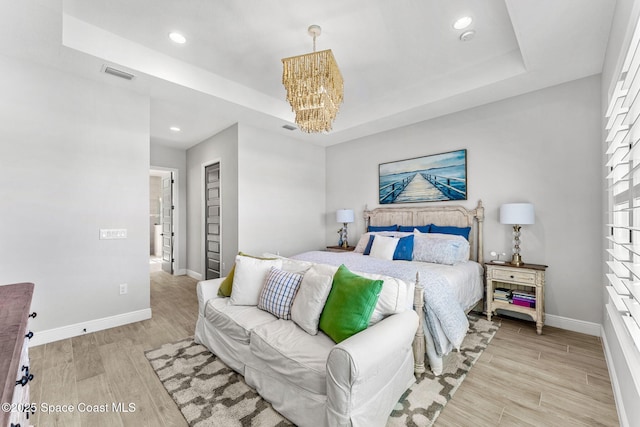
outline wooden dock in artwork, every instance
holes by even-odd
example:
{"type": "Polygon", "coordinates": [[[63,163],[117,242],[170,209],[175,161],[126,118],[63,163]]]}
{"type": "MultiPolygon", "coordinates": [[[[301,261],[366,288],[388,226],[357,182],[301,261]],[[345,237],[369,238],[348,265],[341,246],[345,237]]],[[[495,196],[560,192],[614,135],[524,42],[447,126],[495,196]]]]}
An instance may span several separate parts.
{"type": "Polygon", "coordinates": [[[407,203],[419,201],[442,200],[457,200],[466,198],[466,193],[451,185],[455,182],[464,182],[464,179],[447,177],[421,172],[416,172],[416,174],[389,184],[379,190],[381,192],[390,190],[380,201],[382,203],[407,203]]]}

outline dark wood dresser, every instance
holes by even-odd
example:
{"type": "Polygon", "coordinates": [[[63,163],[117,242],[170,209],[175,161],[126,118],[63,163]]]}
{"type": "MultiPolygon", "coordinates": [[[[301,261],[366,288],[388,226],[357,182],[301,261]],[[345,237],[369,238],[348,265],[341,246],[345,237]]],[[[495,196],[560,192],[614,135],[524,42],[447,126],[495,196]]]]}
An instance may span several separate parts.
{"type": "Polygon", "coordinates": [[[10,285],[0,286],[0,403],[3,407],[0,411],[0,427],[7,427],[20,425],[22,427],[29,425],[28,417],[29,395],[29,381],[33,378],[33,374],[29,371],[28,352],[28,341],[33,334],[27,331],[29,317],[36,317],[29,314],[34,287],[33,283],[20,283],[10,285]]]}

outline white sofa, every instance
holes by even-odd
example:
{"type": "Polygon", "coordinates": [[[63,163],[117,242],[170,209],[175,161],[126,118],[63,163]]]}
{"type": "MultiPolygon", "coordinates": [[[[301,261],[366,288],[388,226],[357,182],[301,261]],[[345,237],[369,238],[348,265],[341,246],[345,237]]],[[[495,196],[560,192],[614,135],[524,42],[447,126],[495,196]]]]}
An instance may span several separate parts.
{"type": "MultiPolygon", "coordinates": [[[[243,375],[248,385],[252,387],[280,413],[298,426],[384,426],[393,408],[407,388],[415,381],[412,345],[419,323],[418,315],[410,308],[414,289],[402,289],[395,298],[407,298],[408,306],[396,313],[385,317],[376,323],[337,344],[320,330],[315,336],[307,333],[293,321],[280,319],[254,306],[231,304],[230,298],[217,296],[223,278],[198,282],[197,289],[199,311],[194,340],[206,346],[231,368],[243,375]]],[[[398,283],[397,279],[389,278],[391,283],[384,282],[382,295],[398,283]]]]}

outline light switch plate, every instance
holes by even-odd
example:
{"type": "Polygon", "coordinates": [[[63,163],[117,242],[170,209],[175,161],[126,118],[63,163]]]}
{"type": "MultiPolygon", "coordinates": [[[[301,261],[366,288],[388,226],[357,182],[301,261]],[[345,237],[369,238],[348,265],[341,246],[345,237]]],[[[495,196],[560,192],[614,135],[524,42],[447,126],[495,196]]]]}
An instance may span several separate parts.
{"type": "Polygon", "coordinates": [[[100,229],[100,240],[115,239],[126,239],[127,237],[127,229],[100,229]]]}

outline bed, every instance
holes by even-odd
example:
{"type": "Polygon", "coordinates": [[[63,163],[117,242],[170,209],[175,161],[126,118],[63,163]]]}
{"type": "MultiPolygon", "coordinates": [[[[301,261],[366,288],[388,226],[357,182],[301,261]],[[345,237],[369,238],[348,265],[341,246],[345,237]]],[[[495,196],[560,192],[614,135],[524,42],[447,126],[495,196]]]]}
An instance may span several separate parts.
{"type": "MultiPolygon", "coordinates": [[[[343,264],[352,271],[387,275],[415,283],[414,309],[418,313],[422,327],[418,328],[414,342],[415,371],[419,374],[425,371],[425,352],[431,369],[436,376],[442,372],[443,357],[455,348],[458,348],[468,329],[467,313],[477,305],[481,308],[483,293],[483,231],[484,209],[480,200],[474,210],[458,205],[411,207],[383,207],[364,211],[365,230],[354,252],[339,252],[313,251],[295,255],[293,259],[336,265],[343,264]],[[470,227],[466,260],[449,265],[437,262],[380,259],[363,254],[363,249],[373,234],[400,239],[414,233],[407,232],[379,231],[371,233],[365,231],[372,228],[396,225],[409,227],[434,224],[440,227],[470,227]]],[[[415,231],[416,239],[426,237],[415,231]]]]}

